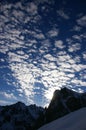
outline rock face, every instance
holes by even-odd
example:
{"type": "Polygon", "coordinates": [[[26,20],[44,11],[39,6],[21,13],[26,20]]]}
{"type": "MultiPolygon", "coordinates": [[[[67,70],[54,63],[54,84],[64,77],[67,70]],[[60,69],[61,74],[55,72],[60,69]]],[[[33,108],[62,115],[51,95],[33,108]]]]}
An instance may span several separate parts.
{"type": "Polygon", "coordinates": [[[55,91],[52,99],[47,110],[46,111],[46,115],[45,113],[46,118],[46,122],[49,122],[65,115],[71,112],[79,109],[83,107],[86,107],[86,93],[81,94],[66,88],[62,88],[61,90],[57,90],[55,91]]]}

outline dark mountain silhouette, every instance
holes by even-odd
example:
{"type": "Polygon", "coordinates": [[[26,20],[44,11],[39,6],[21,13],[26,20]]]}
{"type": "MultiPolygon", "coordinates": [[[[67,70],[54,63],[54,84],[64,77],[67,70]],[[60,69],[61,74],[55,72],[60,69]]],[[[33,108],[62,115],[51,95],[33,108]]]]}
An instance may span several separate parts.
{"type": "Polygon", "coordinates": [[[69,113],[79,109],[83,107],[86,107],[86,93],[78,93],[67,88],[62,88],[61,90],[57,90],[55,91],[52,99],[49,105],[49,106],[46,111],[46,122],[49,122],[65,115],[69,113]]]}
{"type": "Polygon", "coordinates": [[[36,130],[40,127],[45,124],[61,117],[65,115],[81,108],[86,107],[86,93],[78,93],[67,88],[63,88],[60,90],[56,90],[53,95],[53,97],[48,107],[48,108],[36,107],[38,106],[34,105],[27,106],[23,103],[22,102],[18,102],[15,104],[7,106],[1,106],[0,109],[0,130],[36,130]]]}
{"type": "Polygon", "coordinates": [[[65,88],[60,89],[62,90],[56,90],[53,95],[53,97],[48,107],[48,108],[45,109],[45,114],[41,117],[43,118],[39,117],[38,123],[38,127],[39,127],[54,120],[59,118],[65,116],[65,115],[70,113],[81,108],[86,107],[86,93],[78,93],[69,89],[65,87],[65,88]],[[39,123],[40,120],[40,125],[39,123]]]}
{"type": "Polygon", "coordinates": [[[17,103],[12,105],[6,106],[1,106],[0,109],[0,130],[32,130],[33,127],[36,121],[44,110],[42,107],[38,107],[35,105],[26,106],[25,104],[21,102],[17,102],[17,103]]]}

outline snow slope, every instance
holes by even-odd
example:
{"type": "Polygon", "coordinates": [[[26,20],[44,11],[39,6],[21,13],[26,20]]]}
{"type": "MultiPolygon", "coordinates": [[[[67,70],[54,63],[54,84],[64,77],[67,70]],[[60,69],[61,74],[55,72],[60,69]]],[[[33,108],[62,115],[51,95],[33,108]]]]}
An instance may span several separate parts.
{"type": "Polygon", "coordinates": [[[63,117],[52,122],[48,124],[43,126],[44,127],[42,127],[37,130],[86,130],[86,108],[81,108],[83,109],[80,109],[74,112],[72,112],[69,114],[63,117]]]}

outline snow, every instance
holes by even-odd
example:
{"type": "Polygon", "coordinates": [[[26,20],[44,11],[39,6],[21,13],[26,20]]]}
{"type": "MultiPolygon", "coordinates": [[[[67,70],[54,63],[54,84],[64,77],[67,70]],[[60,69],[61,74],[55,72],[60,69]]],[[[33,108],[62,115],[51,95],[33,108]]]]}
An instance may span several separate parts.
{"type": "Polygon", "coordinates": [[[81,108],[83,109],[80,109],[74,112],[72,112],[69,114],[63,117],[52,122],[48,124],[43,126],[44,127],[42,127],[37,130],[86,130],[86,108],[81,108]]]}

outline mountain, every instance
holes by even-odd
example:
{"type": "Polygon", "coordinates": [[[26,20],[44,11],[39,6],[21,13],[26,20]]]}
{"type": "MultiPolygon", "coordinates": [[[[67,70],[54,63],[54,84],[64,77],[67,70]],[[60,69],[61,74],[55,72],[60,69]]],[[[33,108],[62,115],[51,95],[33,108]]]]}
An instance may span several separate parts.
{"type": "Polygon", "coordinates": [[[36,130],[42,126],[52,121],[62,117],[68,114],[81,108],[86,107],[86,93],[78,93],[67,88],[63,88],[60,90],[56,90],[53,95],[53,97],[48,107],[49,108],[45,108],[39,107],[35,105],[26,106],[24,103],[20,102],[18,102],[12,105],[6,106],[0,106],[0,130],[36,130]]]}
{"type": "Polygon", "coordinates": [[[62,117],[68,114],[81,108],[86,107],[86,93],[78,93],[65,87],[65,88],[60,89],[62,90],[56,90],[53,95],[52,99],[48,107],[49,108],[45,108],[44,114],[40,116],[39,117],[36,123],[35,129],[36,128],[38,128],[44,125],[45,124],[46,124],[52,121],[62,117]]]}
{"type": "Polygon", "coordinates": [[[0,130],[31,130],[33,128],[34,124],[40,115],[42,112],[43,114],[44,109],[42,107],[38,107],[35,105],[26,106],[25,104],[21,102],[16,102],[18,103],[8,106],[1,106],[0,109],[0,130]]]}
{"type": "Polygon", "coordinates": [[[46,121],[47,123],[63,116],[69,113],[79,109],[83,107],[86,107],[86,93],[78,93],[69,89],[65,87],[65,88],[60,89],[62,90],[57,90],[55,91],[52,99],[46,111],[46,121]]]}
{"type": "Polygon", "coordinates": [[[44,126],[37,130],[86,130],[86,108],[81,108],[83,109],[80,109],[74,112],[72,112],[69,114],[65,116],[60,118],[61,119],[58,119],[44,126]]]}

